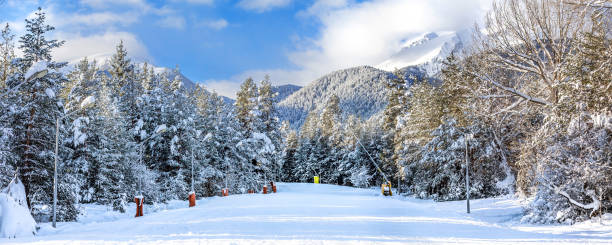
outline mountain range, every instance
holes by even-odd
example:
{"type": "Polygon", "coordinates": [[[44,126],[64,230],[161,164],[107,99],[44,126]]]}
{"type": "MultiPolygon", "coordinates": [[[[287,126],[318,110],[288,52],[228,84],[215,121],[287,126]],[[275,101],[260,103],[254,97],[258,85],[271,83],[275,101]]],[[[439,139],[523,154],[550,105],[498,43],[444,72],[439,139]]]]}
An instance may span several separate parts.
{"type": "Polygon", "coordinates": [[[470,41],[470,35],[468,31],[456,32],[426,33],[421,36],[405,43],[400,50],[383,62],[375,66],[360,66],[332,72],[317,79],[280,101],[278,105],[280,120],[287,120],[294,129],[300,128],[310,111],[320,112],[324,109],[329,99],[334,95],[339,96],[340,106],[344,114],[352,114],[366,120],[382,111],[386,105],[389,92],[386,84],[395,77],[394,71],[405,78],[409,87],[415,79],[432,78],[441,70],[443,61],[453,52],[460,53],[470,41]]]}

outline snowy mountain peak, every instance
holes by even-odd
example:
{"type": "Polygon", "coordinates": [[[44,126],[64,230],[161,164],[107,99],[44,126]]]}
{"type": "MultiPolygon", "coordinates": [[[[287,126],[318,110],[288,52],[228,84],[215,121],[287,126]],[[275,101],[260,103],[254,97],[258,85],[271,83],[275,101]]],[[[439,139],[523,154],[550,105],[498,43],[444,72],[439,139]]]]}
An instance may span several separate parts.
{"type": "Polygon", "coordinates": [[[433,32],[425,33],[417,38],[405,42],[398,51],[389,58],[375,67],[387,71],[392,71],[409,66],[421,66],[429,75],[433,75],[439,71],[441,67],[441,63],[451,52],[461,50],[469,41],[469,31],[461,31],[457,32],[433,32]]]}

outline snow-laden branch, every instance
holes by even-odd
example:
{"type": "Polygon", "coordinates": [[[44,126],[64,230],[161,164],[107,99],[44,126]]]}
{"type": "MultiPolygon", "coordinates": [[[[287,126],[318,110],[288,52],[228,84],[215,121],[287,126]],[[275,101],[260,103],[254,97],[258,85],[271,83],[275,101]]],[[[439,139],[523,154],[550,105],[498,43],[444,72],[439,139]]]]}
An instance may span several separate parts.
{"type": "Polygon", "coordinates": [[[583,209],[588,210],[592,210],[589,216],[593,216],[597,210],[598,211],[601,207],[601,203],[599,199],[593,190],[588,190],[586,191],[586,195],[590,197],[592,199],[592,203],[584,204],[574,199],[565,191],[561,190],[561,188],[553,185],[554,184],[549,184],[543,183],[543,185],[552,190],[556,193],[564,197],[572,204],[583,209]]]}
{"type": "Polygon", "coordinates": [[[594,0],[596,1],[591,1],[587,3],[572,1],[564,1],[564,3],[574,5],[589,7],[598,8],[608,9],[612,9],[612,1],[606,0],[594,0]]]}
{"type": "Polygon", "coordinates": [[[515,95],[523,98],[531,102],[542,105],[551,105],[551,103],[543,99],[531,96],[521,92],[513,88],[507,87],[494,80],[484,76],[482,76],[473,72],[468,72],[472,75],[480,79],[481,80],[488,82],[501,89],[507,92],[511,93],[515,95]]]}
{"type": "Polygon", "coordinates": [[[522,98],[520,98],[520,99],[516,101],[516,102],[509,106],[501,110],[496,113],[493,114],[495,115],[501,113],[503,113],[509,111],[513,109],[519,105],[526,100],[522,98]]]}
{"type": "Polygon", "coordinates": [[[505,95],[501,94],[503,95],[487,95],[479,96],[480,99],[499,98],[508,98],[513,96],[509,95],[505,95]]]}

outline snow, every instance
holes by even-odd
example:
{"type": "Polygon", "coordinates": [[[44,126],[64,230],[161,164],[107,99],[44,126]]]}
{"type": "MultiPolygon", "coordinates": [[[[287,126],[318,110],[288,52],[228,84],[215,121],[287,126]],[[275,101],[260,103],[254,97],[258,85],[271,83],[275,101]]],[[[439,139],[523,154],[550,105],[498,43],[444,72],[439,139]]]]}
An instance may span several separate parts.
{"type": "Polygon", "coordinates": [[[58,223],[57,229],[51,228],[50,224],[43,224],[37,236],[0,241],[12,244],[356,244],[459,243],[482,244],[498,243],[505,244],[527,243],[570,244],[584,243],[595,244],[610,244],[612,240],[612,215],[606,214],[601,223],[595,220],[574,225],[532,225],[518,223],[523,212],[520,200],[509,197],[471,200],[472,214],[465,214],[465,201],[436,202],[405,197],[383,197],[378,188],[362,189],[322,184],[308,184],[278,183],[278,193],[265,195],[255,194],[231,195],[227,197],[215,197],[200,199],[196,207],[188,208],[188,201],[172,201],[166,206],[157,208],[145,204],[145,217],[133,218],[135,206],[130,202],[129,213],[121,214],[112,212],[100,205],[85,205],[85,215],[80,217],[78,222],[58,223]]]}
{"type": "Polygon", "coordinates": [[[47,69],[48,65],[48,62],[46,61],[41,61],[34,63],[26,72],[24,77],[27,79],[31,77],[37,73],[46,69],[47,69]]]}
{"type": "Polygon", "coordinates": [[[257,140],[263,141],[263,147],[260,148],[259,153],[262,154],[266,153],[270,153],[274,152],[275,148],[270,139],[266,134],[257,132],[255,132],[253,133],[253,137],[256,141],[257,140]]]}
{"type": "Polygon", "coordinates": [[[20,178],[14,178],[4,190],[0,194],[0,237],[6,237],[11,238],[28,236],[32,236],[36,231],[36,223],[31,215],[26,203],[25,188],[19,179],[20,178]]]}
{"type": "Polygon", "coordinates": [[[155,133],[161,133],[167,130],[167,126],[164,124],[157,126],[155,130],[155,133]]]}
{"type": "Polygon", "coordinates": [[[87,138],[87,134],[81,131],[84,127],[83,122],[88,125],[89,121],[89,117],[79,117],[73,121],[73,142],[74,146],[77,146],[83,144],[87,138]]]}
{"type": "Polygon", "coordinates": [[[46,88],[45,91],[46,95],[50,98],[55,98],[55,92],[50,88],[46,88]]]}
{"type": "Polygon", "coordinates": [[[80,106],[82,107],[80,108],[85,108],[93,104],[94,102],[95,104],[95,97],[91,96],[88,96],[87,98],[82,101],[80,106]]]}

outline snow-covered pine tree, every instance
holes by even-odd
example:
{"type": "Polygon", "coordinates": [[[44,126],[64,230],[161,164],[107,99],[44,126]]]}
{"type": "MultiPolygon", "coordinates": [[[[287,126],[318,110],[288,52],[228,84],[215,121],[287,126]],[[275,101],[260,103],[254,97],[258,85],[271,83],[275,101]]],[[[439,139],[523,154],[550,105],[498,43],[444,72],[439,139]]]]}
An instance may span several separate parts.
{"type": "Polygon", "coordinates": [[[73,111],[80,110],[68,118],[69,123],[67,128],[71,133],[71,137],[67,137],[67,147],[71,149],[72,154],[66,159],[66,168],[70,169],[72,176],[70,180],[63,181],[60,183],[70,183],[76,186],[72,188],[79,193],[79,201],[90,202],[91,196],[87,187],[87,177],[93,158],[92,153],[97,145],[94,130],[90,123],[97,115],[98,111],[96,107],[85,108],[81,108],[81,104],[86,97],[91,96],[96,97],[95,94],[100,85],[101,78],[97,75],[98,69],[95,61],[90,62],[85,57],[68,76],[68,81],[62,90],[60,96],[65,100],[65,107],[67,111],[73,111]]]}
{"type": "MultiPolygon", "coordinates": [[[[221,189],[225,187],[225,182],[231,179],[229,172],[233,173],[234,161],[233,155],[231,149],[232,140],[229,136],[235,131],[228,125],[223,125],[222,118],[230,116],[225,114],[224,103],[220,97],[215,93],[206,92],[203,87],[197,86],[194,92],[194,102],[196,106],[196,130],[200,131],[196,144],[191,146],[194,150],[195,166],[194,174],[195,178],[194,185],[195,190],[198,195],[211,196],[219,194],[221,189]]],[[[232,193],[237,189],[231,189],[232,193]]]]}
{"type": "Polygon", "coordinates": [[[282,124],[281,129],[282,146],[281,161],[282,165],[281,169],[282,171],[280,179],[281,181],[290,182],[294,182],[298,181],[293,174],[293,170],[295,167],[297,159],[296,158],[296,153],[298,146],[298,136],[296,131],[291,128],[288,121],[284,121],[282,124]]]}
{"type": "Polygon", "coordinates": [[[0,186],[6,186],[14,175],[16,163],[18,156],[14,154],[13,147],[11,144],[13,135],[13,127],[10,121],[12,114],[10,111],[15,109],[13,104],[9,102],[9,91],[6,83],[10,77],[14,75],[17,71],[12,62],[15,57],[14,50],[14,35],[11,31],[8,23],[2,30],[0,37],[1,38],[0,43],[0,186]]]}
{"type": "Polygon", "coordinates": [[[235,104],[236,111],[235,116],[239,121],[242,127],[246,133],[246,135],[250,135],[253,130],[253,111],[257,105],[257,88],[255,83],[252,78],[247,78],[241,85],[241,87],[237,94],[237,98],[235,104]]]}
{"type": "Polygon", "coordinates": [[[92,126],[96,133],[95,137],[97,138],[96,147],[92,151],[92,167],[90,171],[90,186],[93,197],[92,200],[102,204],[111,204],[115,210],[122,212],[126,212],[126,206],[128,201],[137,190],[140,180],[135,179],[145,174],[141,172],[144,168],[138,164],[137,146],[131,139],[128,129],[128,123],[121,113],[117,102],[112,94],[113,88],[109,86],[102,86],[102,90],[98,98],[97,107],[99,112],[95,120],[93,121],[92,126]]]}
{"type": "Polygon", "coordinates": [[[138,97],[142,94],[142,89],[141,85],[136,79],[135,68],[128,56],[127,50],[124,49],[123,40],[116,46],[116,51],[113,55],[110,62],[111,67],[110,71],[111,78],[110,83],[117,100],[119,101],[119,108],[130,124],[128,125],[130,130],[136,135],[137,135],[136,125],[141,116],[140,109],[137,104],[138,97]]]}
{"type": "MultiPolygon", "coordinates": [[[[64,42],[55,40],[46,40],[46,34],[55,29],[45,23],[45,13],[39,8],[34,17],[26,20],[26,33],[19,40],[20,46],[25,56],[14,61],[19,71],[7,80],[7,86],[13,91],[9,96],[8,100],[17,106],[18,110],[12,111],[10,118],[14,131],[12,145],[21,146],[13,150],[19,158],[17,164],[20,168],[22,179],[26,188],[27,199],[36,220],[43,220],[49,217],[48,209],[43,209],[51,204],[52,196],[54,146],[49,142],[54,142],[55,130],[55,119],[64,115],[63,106],[58,95],[62,86],[67,80],[59,69],[65,66],[65,63],[57,63],[52,61],[51,53],[52,49],[61,46],[64,42]],[[37,72],[47,69],[47,73],[39,77],[31,77],[37,72]]],[[[70,194],[75,190],[62,190],[58,192],[59,205],[58,220],[74,220],[78,211],[75,206],[78,199],[70,194]]],[[[66,156],[67,149],[60,143],[60,159],[66,156]]],[[[58,172],[63,173],[62,169],[63,165],[60,161],[58,172]]]]}
{"type": "Polygon", "coordinates": [[[258,118],[259,126],[257,126],[259,132],[263,133],[269,140],[273,148],[271,151],[267,151],[265,157],[267,162],[269,163],[267,167],[268,177],[271,180],[279,180],[281,167],[280,158],[281,141],[280,130],[278,119],[278,114],[276,106],[277,101],[276,99],[276,95],[273,91],[269,76],[266,75],[265,79],[261,83],[258,93],[258,105],[259,113],[258,118]]]}
{"type": "Polygon", "coordinates": [[[138,79],[141,83],[141,87],[143,88],[143,93],[149,92],[150,91],[157,86],[155,83],[157,81],[155,77],[155,73],[152,66],[151,67],[145,62],[141,70],[138,74],[139,75],[138,79]]]}
{"type": "Polygon", "coordinates": [[[313,171],[313,166],[311,166],[312,161],[310,159],[311,153],[316,145],[316,138],[319,134],[318,123],[317,124],[318,115],[314,112],[310,112],[306,118],[303,125],[300,131],[298,147],[296,151],[296,163],[292,171],[295,179],[301,182],[311,182],[313,177],[320,174],[317,172],[313,171]]]}
{"type": "Polygon", "coordinates": [[[45,33],[52,31],[56,28],[46,24],[46,15],[39,6],[37,13],[35,11],[35,17],[31,19],[26,19],[26,32],[19,40],[20,43],[19,48],[24,52],[24,57],[19,61],[22,72],[26,68],[30,68],[35,62],[42,61],[51,61],[52,59],[51,53],[52,49],[62,46],[66,41],[50,40],[45,39],[45,33]]]}
{"type": "MultiPolygon", "coordinates": [[[[170,84],[170,96],[166,97],[165,103],[167,103],[164,112],[165,117],[164,122],[169,130],[161,136],[169,140],[166,159],[157,166],[159,173],[159,178],[158,183],[164,196],[163,200],[182,199],[187,198],[189,190],[186,180],[190,175],[189,169],[191,160],[190,153],[191,144],[195,144],[195,122],[193,117],[189,118],[190,116],[195,114],[195,108],[189,99],[186,95],[182,85],[182,80],[177,74],[170,84]]],[[[179,74],[178,67],[174,73],[179,74]]]]}

